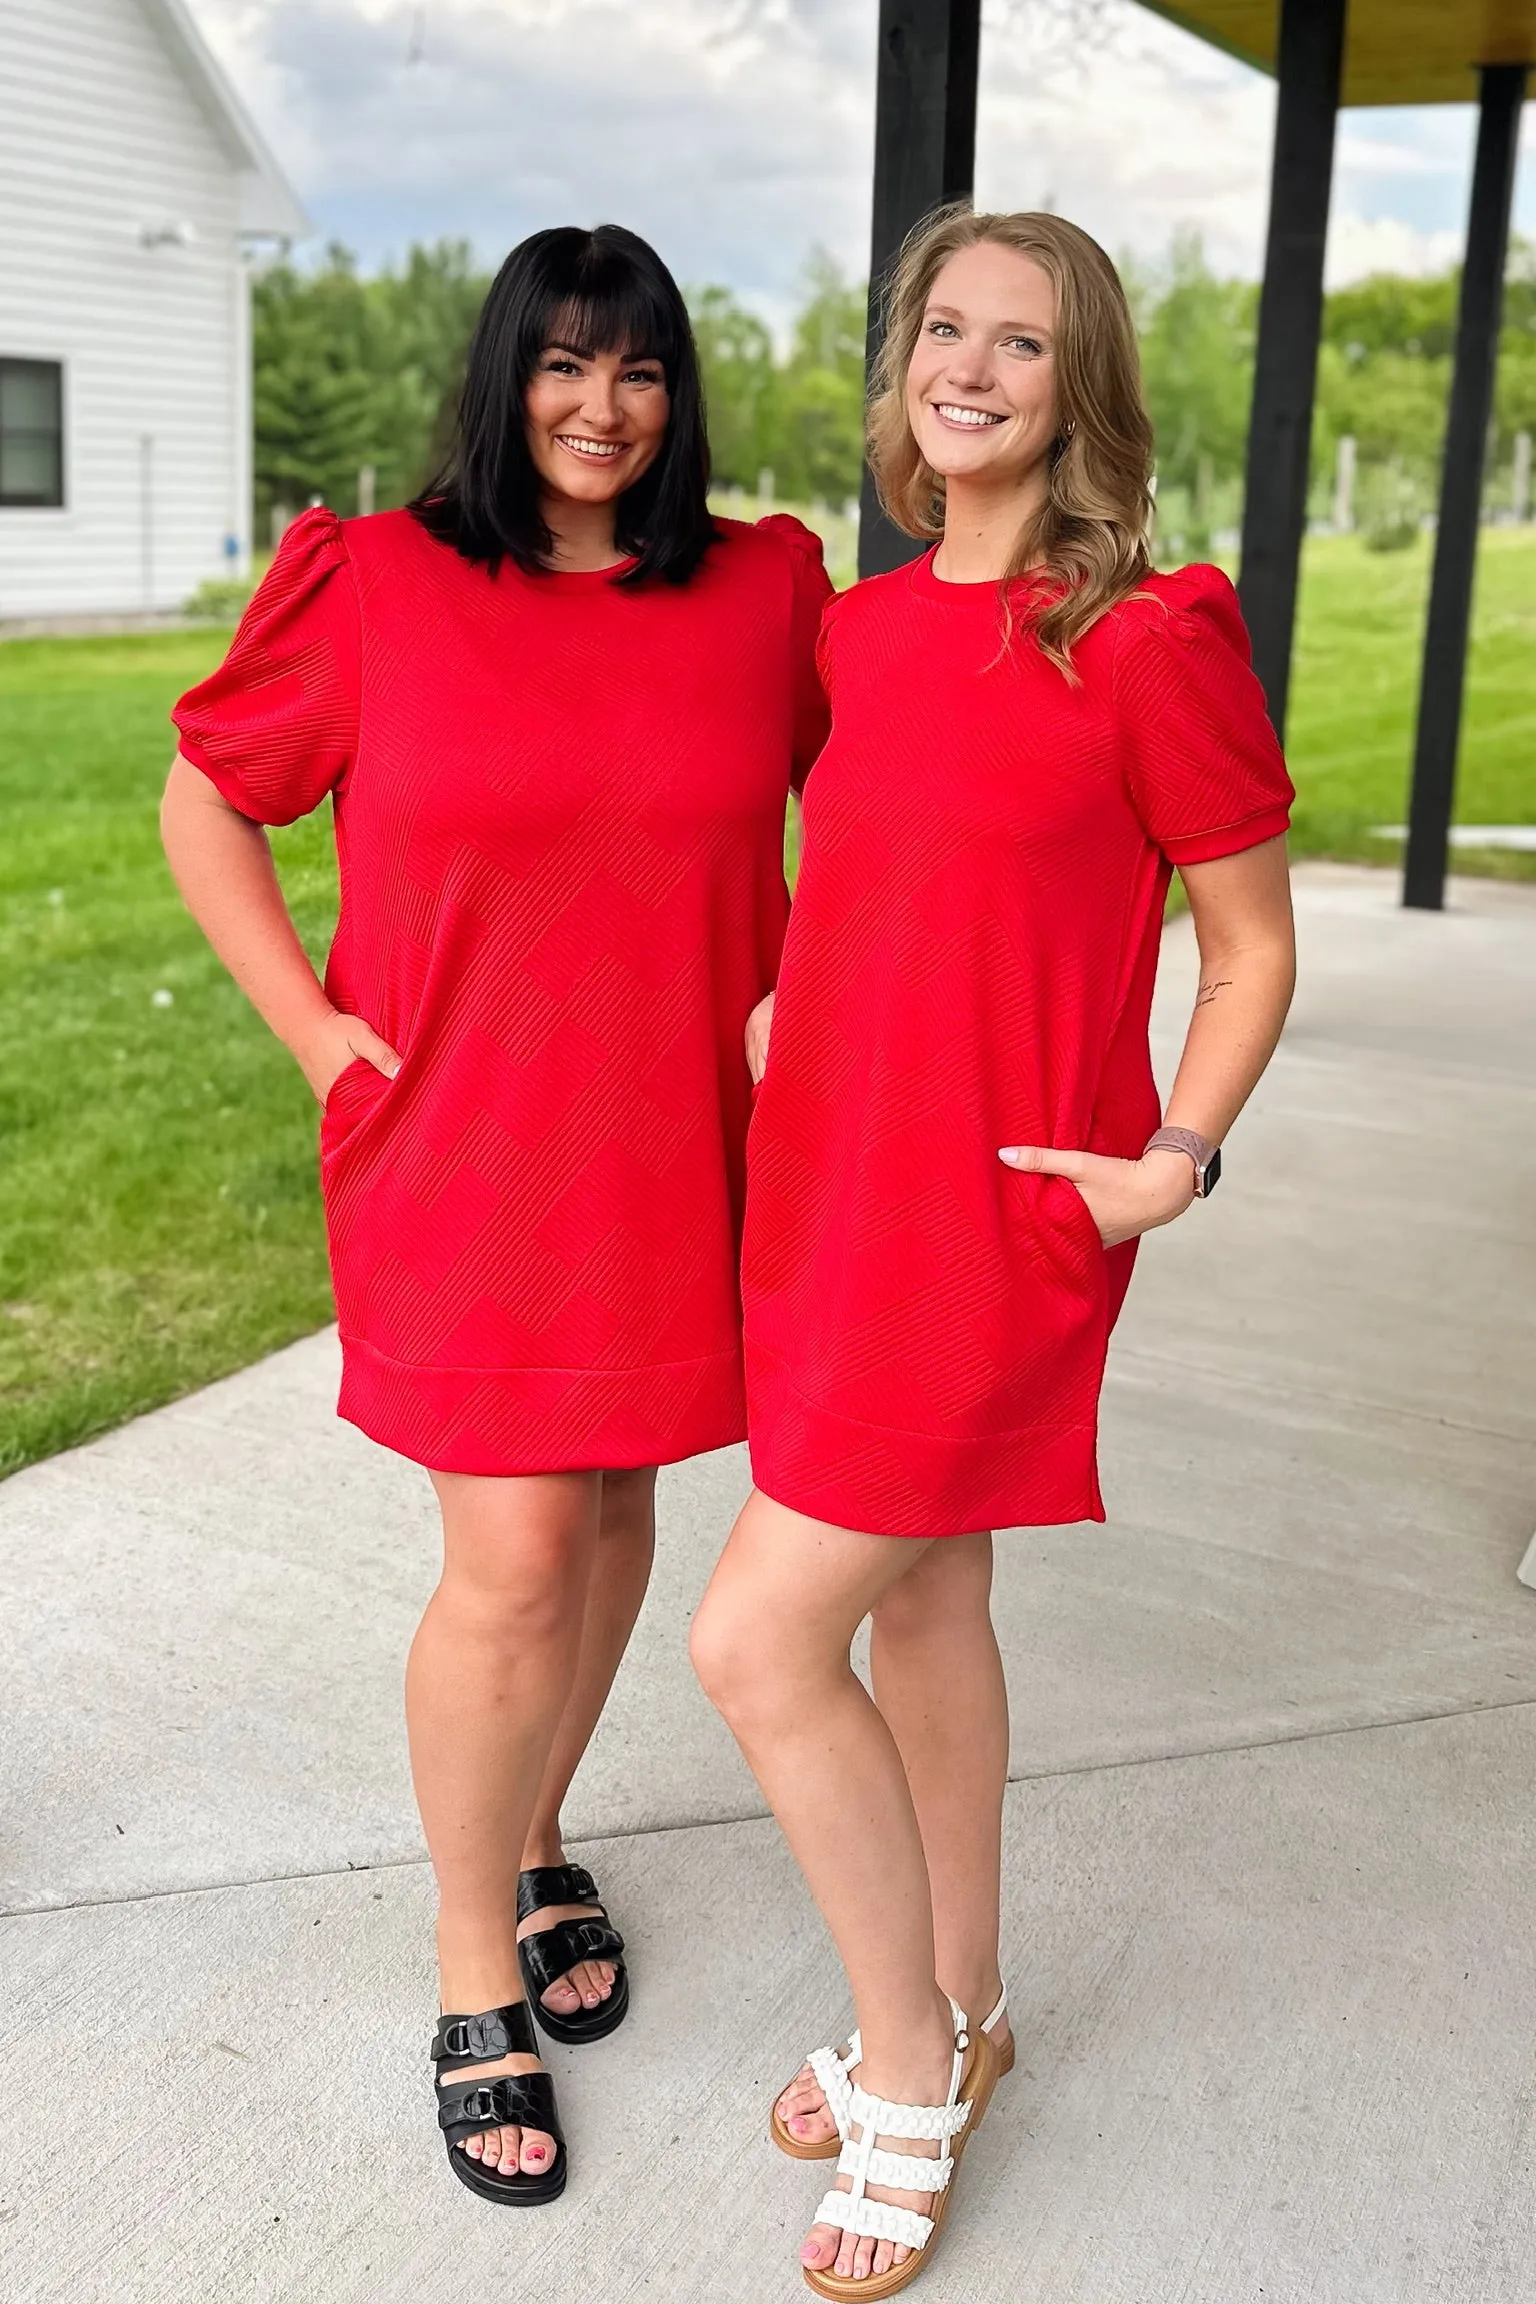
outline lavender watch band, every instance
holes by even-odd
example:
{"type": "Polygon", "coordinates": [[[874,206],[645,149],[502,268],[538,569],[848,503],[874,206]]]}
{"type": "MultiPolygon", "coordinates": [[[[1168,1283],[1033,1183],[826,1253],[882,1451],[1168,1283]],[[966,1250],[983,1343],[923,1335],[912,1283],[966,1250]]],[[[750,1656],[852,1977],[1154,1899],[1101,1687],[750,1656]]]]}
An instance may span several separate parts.
{"type": "Polygon", "coordinates": [[[1176,1127],[1160,1127],[1149,1139],[1143,1150],[1168,1149],[1185,1153],[1194,1164],[1196,1196],[1205,1197],[1220,1177],[1220,1149],[1195,1131],[1176,1127]]]}

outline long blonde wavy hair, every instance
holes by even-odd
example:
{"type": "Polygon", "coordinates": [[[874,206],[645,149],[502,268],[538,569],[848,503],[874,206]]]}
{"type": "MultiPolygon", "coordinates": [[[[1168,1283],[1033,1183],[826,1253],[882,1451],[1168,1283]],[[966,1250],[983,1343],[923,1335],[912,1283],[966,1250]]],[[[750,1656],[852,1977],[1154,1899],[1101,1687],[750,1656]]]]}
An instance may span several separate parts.
{"type": "Polygon", "coordinates": [[[1036,264],[1053,283],[1058,308],[1054,338],[1057,434],[1050,456],[1045,503],[1022,527],[1002,588],[1007,630],[1021,623],[1070,679],[1072,646],[1109,608],[1135,590],[1148,572],[1153,434],[1143,397],[1136,333],[1121,280],[1103,249],[1081,229],[1052,213],[977,213],[957,203],[922,219],[903,245],[888,288],[884,338],[872,378],[867,424],[869,462],[882,506],[894,524],[911,536],[934,539],[943,533],[945,483],[921,455],[906,412],[907,373],[937,273],[956,252],[983,242],[1014,250],[1036,264]],[[1027,602],[1015,610],[1015,578],[1032,578],[1027,602]]]}

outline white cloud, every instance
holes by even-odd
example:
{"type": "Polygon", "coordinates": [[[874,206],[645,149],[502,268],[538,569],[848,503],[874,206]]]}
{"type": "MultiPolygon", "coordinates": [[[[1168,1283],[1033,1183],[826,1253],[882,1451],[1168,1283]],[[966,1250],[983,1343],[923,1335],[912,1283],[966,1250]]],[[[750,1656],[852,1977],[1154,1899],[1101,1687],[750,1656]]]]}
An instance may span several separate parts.
{"type": "Polygon", "coordinates": [[[1333,288],[1382,272],[1419,276],[1442,272],[1460,260],[1464,235],[1454,230],[1422,231],[1396,217],[1366,217],[1345,211],[1332,216],[1325,257],[1325,284],[1333,288]]]}
{"type": "Polygon", "coordinates": [[[1034,9],[1016,6],[986,28],[979,113],[977,195],[988,206],[1036,205],[1047,198],[1112,250],[1147,257],[1162,254],[1177,230],[1199,231],[1213,265],[1249,275],[1258,270],[1265,224],[1274,93],[1271,81],[1122,0],[1108,19],[1104,44],[1075,58],[1064,44],[1042,68],[1034,9]]]}
{"type": "MultiPolygon", "coordinates": [[[[293,177],[323,236],[340,236],[373,263],[421,238],[468,236],[486,260],[543,223],[617,217],[652,237],[686,281],[726,280],[775,318],[788,308],[808,248],[821,241],[855,274],[867,264],[876,0],[425,0],[192,0],[199,17],[293,177]]],[[[1176,228],[1200,231],[1213,264],[1252,276],[1262,259],[1274,101],[1274,84],[1125,0],[987,0],[978,147],[978,199],[990,205],[1037,205],[1048,197],[1117,252],[1160,255],[1176,228]]],[[[1423,270],[1455,256],[1465,199],[1466,113],[1347,114],[1341,124],[1330,277],[1338,281],[1381,266],[1423,270]]]]}
{"type": "Polygon", "coordinates": [[[1336,146],[1336,174],[1343,178],[1415,177],[1448,179],[1459,188],[1469,164],[1470,150],[1467,115],[1459,108],[1450,108],[1443,126],[1417,111],[1408,115],[1380,114],[1343,115],[1336,146]],[[1406,118],[1412,123],[1412,133],[1394,132],[1387,123],[1406,118]]]}
{"type": "Polygon", "coordinates": [[[873,75],[873,14],[850,2],[746,9],[722,0],[498,0],[437,0],[428,8],[419,62],[409,62],[415,9],[371,0],[366,16],[355,0],[202,0],[201,12],[317,221],[376,257],[415,238],[462,232],[490,257],[542,223],[616,217],[651,235],[686,278],[723,278],[764,295],[788,293],[813,240],[823,239],[854,267],[864,260],[872,131],[867,94],[873,75]]]}

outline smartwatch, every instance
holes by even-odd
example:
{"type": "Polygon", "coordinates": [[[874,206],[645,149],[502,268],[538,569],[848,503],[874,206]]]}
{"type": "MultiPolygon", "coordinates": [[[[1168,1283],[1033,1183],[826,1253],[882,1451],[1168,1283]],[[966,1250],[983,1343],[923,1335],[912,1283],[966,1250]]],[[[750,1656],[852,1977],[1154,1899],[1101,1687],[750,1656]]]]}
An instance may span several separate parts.
{"type": "Polygon", "coordinates": [[[1183,1152],[1189,1156],[1194,1166],[1196,1197],[1207,1198],[1221,1177],[1221,1153],[1219,1147],[1192,1130],[1165,1126],[1158,1129],[1149,1139],[1143,1153],[1159,1148],[1183,1152]]]}

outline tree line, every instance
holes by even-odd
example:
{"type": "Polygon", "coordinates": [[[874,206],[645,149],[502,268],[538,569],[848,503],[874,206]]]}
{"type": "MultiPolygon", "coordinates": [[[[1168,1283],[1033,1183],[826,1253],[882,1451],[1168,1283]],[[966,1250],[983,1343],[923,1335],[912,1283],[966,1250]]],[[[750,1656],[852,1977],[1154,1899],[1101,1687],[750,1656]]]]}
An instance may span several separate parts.
{"type": "MultiPolygon", "coordinates": [[[[437,459],[473,322],[489,284],[462,240],[412,247],[403,265],[365,278],[347,249],[333,244],[313,269],[278,263],[256,276],[253,295],[255,464],[258,517],[320,498],[342,511],[354,510],[360,469],[371,468],[378,507],[404,502],[419,488],[437,459]]],[[[708,286],[689,295],[704,375],[716,479],[720,485],[756,491],[765,472],[782,499],[840,505],[858,493],[861,453],[865,291],[845,281],[829,258],[812,257],[788,347],[777,348],[766,324],[726,288],[708,286]]]]}
{"type": "MultiPolygon", "coordinates": [[[[1423,278],[1382,273],[1327,295],[1325,303],[1311,450],[1312,513],[1326,519],[1331,512],[1340,441],[1352,439],[1358,466],[1355,521],[1369,532],[1410,528],[1434,508],[1451,376],[1460,269],[1423,278]]],[[[1160,527],[1182,528],[1192,550],[1220,526],[1235,524],[1240,498],[1259,296],[1256,284],[1225,280],[1211,272],[1197,237],[1177,238],[1163,265],[1126,267],[1157,438],[1160,527]]],[[[1486,490],[1490,510],[1508,506],[1518,434],[1536,432],[1536,247],[1516,242],[1509,266],[1486,490]]]]}
{"type": "MultiPolygon", "coordinates": [[[[377,507],[402,503],[422,484],[439,450],[470,331],[489,282],[463,241],[413,247],[401,266],[364,277],[347,249],[333,245],[313,269],[277,263],[254,281],[255,471],[259,520],[319,498],[345,513],[357,508],[360,471],[371,467],[377,507]]],[[[756,494],[766,473],[779,500],[840,506],[858,495],[861,465],[865,290],[820,252],[807,263],[799,306],[783,343],[728,287],[706,286],[688,294],[703,366],[717,483],[756,494]]],[[[1314,509],[1325,516],[1341,437],[1356,441],[1359,520],[1415,518],[1432,508],[1449,385],[1458,278],[1454,269],[1428,279],[1379,274],[1326,299],[1313,443],[1314,509]]],[[[1258,292],[1253,284],[1219,277],[1194,235],[1178,238],[1161,264],[1123,266],[1137,322],[1157,440],[1160,526],[1192,552],[1236,519],[1249,402],[1258,292]]],[[[1508,495],[1515,435],[1536,430],[1536,247],[1515,245],[1508,284],[1488,488],[1495,504],[1508,495]]]]}

